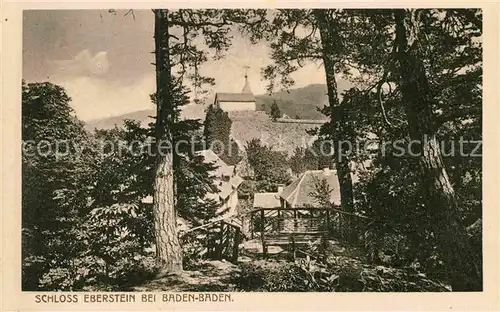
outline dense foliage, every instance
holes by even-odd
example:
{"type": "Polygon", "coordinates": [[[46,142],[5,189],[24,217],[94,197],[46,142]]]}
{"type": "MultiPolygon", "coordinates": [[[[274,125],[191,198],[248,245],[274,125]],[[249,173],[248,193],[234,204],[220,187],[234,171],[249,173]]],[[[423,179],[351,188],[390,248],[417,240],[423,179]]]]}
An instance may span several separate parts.
{"type": "Polygon", "coordinates": [[[282,113],[276,101],[273,101],[273,103],[271,107],[270,115],[272,120],[275,121],[280,118],[282,117],[282,113]]]}
{"type": "Polygon", "coordinates": [[[22,163],[23,191],[22,195],[23,257],[23,288],[31,289],[39,287],[44,288],[58,287],[65,289],[71,287],[70,279],[78,279],[79,275],[72,262],[75,257],[84,251],[86,246],[80,229],[82,212],[89,210],[88,190],[91,186],[93,172],[91,158],[92,154],[86,145],[90,145],[82,124],[75,117],[69,105],[70,99],[62,88],[48,83],[28,84],[22,83],[22,117],[23,127],[22,132],[23,148],[22,163]]]}
{"type": "Polygon", "coordinates": [[[235,288],[240,291],[289,292],[374,292],[420,292],[425,291],[436,292],[449,291],[446,287],[422,274],[412,271],[408,271],[381,266],[368,265],[347,257],[340,257],[327,264],[307,259],[295,263],[270,261],[265,262],[242,264],[240,270],[231,280],[235,284],[235,288]]]}
{"type": "Polygon", "coordinates": [[[248,161],[254,172],[254,179],[256,182],[256,189],[260,192],[271,192],[276,191],[278,186],[283,185],[288,185],[291,181],[291,177],[288,162],[288,158],[286,154],[282,152],[273,150],[272,148],[265,145],[257,138],[247,142],[246,150],[248,161]]]}
{"type": "MultiPolygon", "coordinates": [[[[481,219],[481,157],[479,149],[474,156],[471,151],[481,142],[481,49],[482,15],[480,10],[467,9],[427,10],[280,10],[272,17],[265,31],[255,32],[270,43],[273,62],[264,71],[272,89],[279,84],[287,88],[295,83],[290,75],[304,65],[305,61],[322,61],[326,70],[329,104],[322,111],[330,118],[330,122],[322,126],[318,133],[320,140],[332,140],[334,144],[344,141],[351,142],[350,168],[360,181],[354,193],[355,199],[354,211],[368,216],[374,220],[371,231],[365,235],[373,261],[379,261],[381,254],[389,254],[393,265],[415,265],[426,271],[448,278],[457,289],[480,288],[477,276],[481,266],[479,238],[472,236],[470,242],[464,232],[469,225],[476,228],[481,219]],[[420,138],[420,144],[413,144],[413,152],[427,149],[425,138],[441,144],[434,155],[412,154],[411,141],[420,138]],[[341,102],[336,99],[339,77],[349,78],[355,86],[343,94],[341,102]],[[459,140],[477,143],[463,146],[464,152],[458,152],[459,140]]],[[[315,165],[301,160],[298,149],[292,159],[292,168],[295,173],[315,165]]],[[[336,148],[343,152],[343,146],[339,144],[336,148]]],[[[337,167],[343,164],[335,158],[337,167]]]]}
{"type": "Polygon", "coordinates": [[[310,146],[304,147],[299,147],[295,149],[294,153],[290,156],[289,160],[289,164],[292,171],[295,175],[302,173],[308,170],[316,170],[326,168],[330,168],[332,165],[332,158],[331,143],[322,139],[317,139],[310,146]]]}
{"type": "Polygon", "coordinates": [[[204,126],[204,135],[206,147],[212,149],[227,165],[235,165],[242,159],[238,145],[231,137],[231,128],[232,122],[228,114],[228,113],[217,107],[211,105],[207,108],[204,126]]]}
{"type": "MultiPolygon", "coordinates": [[[[41,289],[74,290],[86,288],[103,288],[125,287],[138,279],[147,277],[155,271],[151,253],[154,239],[151,201],[144,200],[153,195],[154,142],[151,128],[142,128],[138,122],[126,120],[122,127],[106,130],[96,130],[94,134],[85,133],[81,122],[76,119],[69,105],[70,99],[62,88],[48,83],[23,84],[23,289],[30,290],[41,289]]],[[[217,203],[212,200],[202,200],[208,192],[212,192],[214,166],[196,154],[196,147],[180,145],[176,157],[175,177],[178,188],[176,206],[179,216],[192,224],[199,224],[214,216],[217,203]]],[[[173,137],[178,141],[195,137],[201,126],[200,121],[184,120],[176,124],[173,137]]],[[[176,107],[183,105],[187,102],[178,88],[176,107]]]]}

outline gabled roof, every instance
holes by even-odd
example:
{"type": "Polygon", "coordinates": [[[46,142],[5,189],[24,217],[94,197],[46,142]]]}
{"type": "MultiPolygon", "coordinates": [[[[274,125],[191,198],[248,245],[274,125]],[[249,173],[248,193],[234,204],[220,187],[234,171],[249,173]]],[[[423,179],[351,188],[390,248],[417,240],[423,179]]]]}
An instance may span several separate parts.
{"type": "Polygon", "coordinates": [[[330,194],[330,202],[336,205],[340,205],[340,188],[336,171],[334,170],[311,170],[303,173],[294,181],[288,186],[284,188],[280,195],[292,208],[298,208],[310,206],[311,207],[321,207],[317,199],[310,195],[315,191],[316,182],[325,179],[332,190],[330,194]]]}
{"type": "Polygon", "coordinates": [[[219,185],[218,184],[219,193],[218,193],[221,199],[225,199],[232,193],[233,189],[233,188],[231,184],[232,183],[221,181],[219,185]]]}
{"type": "Polygon", "coordinates": [[[215,98],[215,102],[254,102],[256,101],[255,96],[251,93],[216,93],[215,98]]]}
{"type": "Polygon", "coordinates": [[[217,168],[210,174],[214,176],[214,185],[218,191],[215,193],[208,193],[206,198],[215,199],[226,199],[234,190],[238,188],[243,181],[241,177],[235,174],[234,166],[229,166],[221,159],[212,150],[208,149],[208,150],[197,151],[196,154],[204,157],[204,163],[212,163],[217,168]],[[222,179],[222,175],[223,176],[229,177],[229,180],[222,179]]]}
{"type": "Polygon", "coordinates": [[[237,175],[233,176],[230,180],[230,181],[233,187],[237,188],[243,181],[243,177],[242,179],[239,175],[237,175]]]}
{"type": "MultiPolygon", "coordinates": [[[[223,200],[233,193],[233,190],[237,189],[241,184],[243,180],[240,176],[235,174],[234,166],[229,166],[221,159],[211,150],[202,150],[195,153],[198,156],[204,156],[204,162],[213,164],[216,169],[210,173],[214,178],[214,192],[208,192],[204,199],[219,200],[223,200]],[[229,180],[222,179],[222,175],[223,176],[229,177],[229,180]]],[[[153,203],[153,196],[148,196],[141,200],[145,203],[153,203]]]]}
{"type": "Polygon", "coordinates": [[[196,151],[196,155],[203,156],[204,158],[204,162],[207,163],[213,163],[213,165],[217,168],[211,173],[214,175],[218,177],[219,179],[222,175],[227,176],[232,176],[234,171],[234,166],[230,166],[226,164],[223,160],[219,158],[219,156],[209,149],[206,150],[196,151]]]}
{"type": "Polygon", "coordinates": [[[254,194],[254,198],[253,207],[256,208],[275,208],[280,207],[280,200],[279,193],[256,193],[254,194]]]}

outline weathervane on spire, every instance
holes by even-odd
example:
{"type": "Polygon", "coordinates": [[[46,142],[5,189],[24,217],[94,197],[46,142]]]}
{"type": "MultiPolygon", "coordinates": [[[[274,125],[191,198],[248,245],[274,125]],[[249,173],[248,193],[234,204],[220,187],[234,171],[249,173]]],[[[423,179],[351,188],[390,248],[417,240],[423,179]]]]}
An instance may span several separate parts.
{"type": "Polygon", "coordinates": [[[242,67],[245,69],[245,75],[244,76],[246,80],[248,76],[248,69],[250,69],[250,67],[245,65],[245,66],[242,67]]]}
{"type": "Polygon", "coordinates": [[[250,67],[248,66],[243,66],[243,67],[245,70],[245,84],[242,90],[242,93],[252,93],[252,92],[249,85],[248,80],[248,69],[250,69],[250,67]]]}

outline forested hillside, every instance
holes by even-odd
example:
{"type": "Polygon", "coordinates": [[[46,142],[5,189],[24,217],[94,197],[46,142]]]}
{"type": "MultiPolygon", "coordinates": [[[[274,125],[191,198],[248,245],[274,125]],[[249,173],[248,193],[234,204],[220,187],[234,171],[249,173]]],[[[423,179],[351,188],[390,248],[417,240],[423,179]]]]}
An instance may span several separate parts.
{"type": "MultiPolygon", "coordinates": [[[[256,104],[258,110],[262,110],[269,113],[274,100],[276,102],[282,113],[283,113],[294,119],[315,119],[324,120],[326,116],[317,109],[321,109],[328,104],[327,90],[326,85],[320,84],[314,84],[299,88],[293,88],[288,91],[280,91],[269,95],[265,94],[256,96],[257,101],[256,104]]],[[[353,85],[351,83],[345,80],[339,80],[339,93],[340,93],[348,89],[353,85]]]]}
{"type": "MultiPolygon", "coordinates": [[[[256,96],[256,104],[257,110],[269,112],[272,104],[275,99],[282,112],[293,118],[300,117],[300,119],[316,119],[325,120],[325,115],[318,111],[318,108],[323,108],[327,102],[326,89],[326,85],[317,84],[319,85],[310,85],[300,88],[293,88],[288,91],[275,92],[272,96],[264,94],[256,96]]],[[[133,112],[128,114],[87,121],[85,127],[90,130],[95,128],[102,129],[111,128],[122,123],[123,120],[128,119],[139,121],[145,125],[150,121],[149,116],[154,116],[155,112],[153,109],[133,112]]],[[[208,105],[203,105],[191,104],[183,109],[183,115],[187,118],[195,118],[204,119],[205,111],[208,105]]],[[[350,84],[346,81],[342,81],[341,85],[343,91],[348,88],[350,84]]]]}

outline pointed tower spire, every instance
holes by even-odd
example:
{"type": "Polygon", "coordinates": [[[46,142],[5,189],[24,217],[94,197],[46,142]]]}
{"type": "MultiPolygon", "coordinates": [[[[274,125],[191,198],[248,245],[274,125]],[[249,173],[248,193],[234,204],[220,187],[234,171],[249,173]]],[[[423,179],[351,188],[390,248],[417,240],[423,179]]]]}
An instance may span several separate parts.
{"type": "Polygon", "coordinates": [[[251,94],[252,92],[249,85],[247,71],[248,73],[249,66],[244,66],[245,70],[245,84],[242,90],[242,93],[249,93],[251,94]]]}

